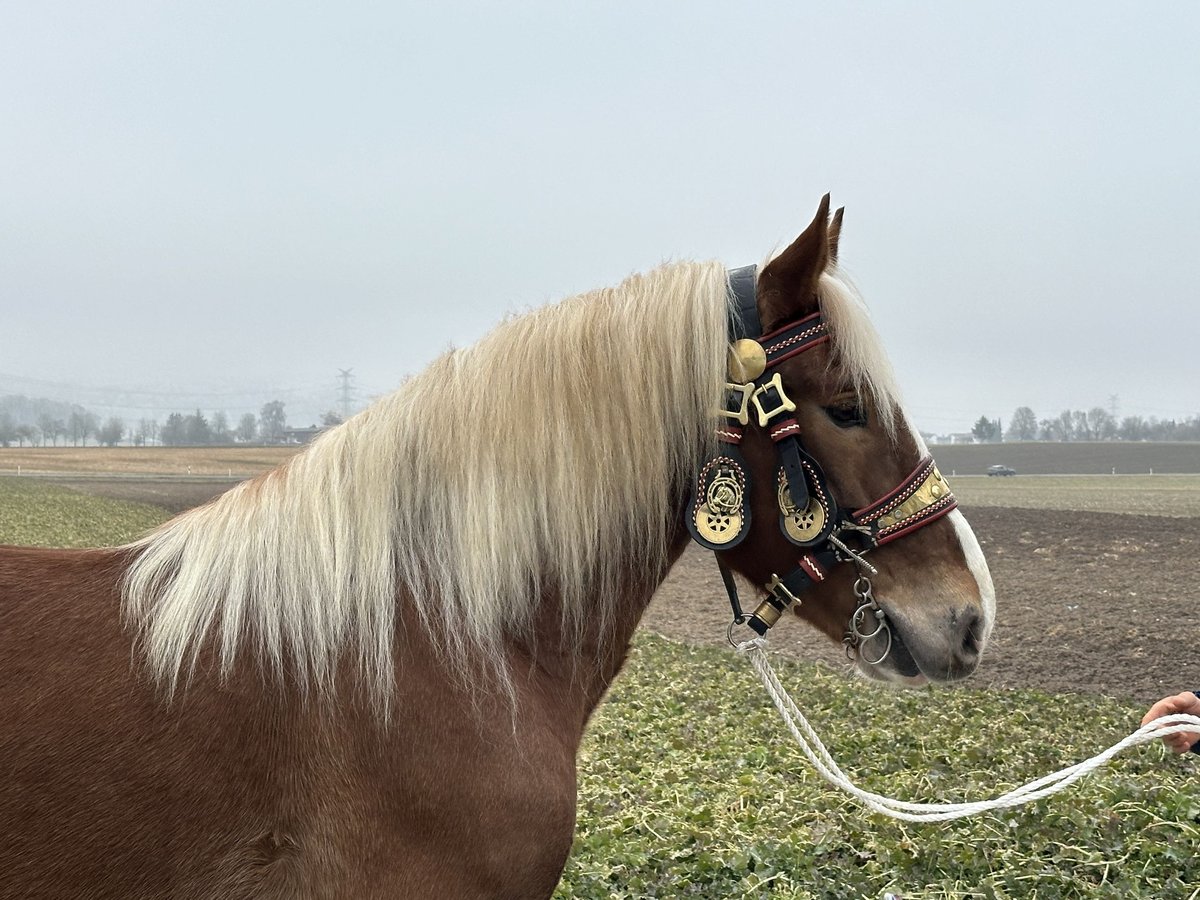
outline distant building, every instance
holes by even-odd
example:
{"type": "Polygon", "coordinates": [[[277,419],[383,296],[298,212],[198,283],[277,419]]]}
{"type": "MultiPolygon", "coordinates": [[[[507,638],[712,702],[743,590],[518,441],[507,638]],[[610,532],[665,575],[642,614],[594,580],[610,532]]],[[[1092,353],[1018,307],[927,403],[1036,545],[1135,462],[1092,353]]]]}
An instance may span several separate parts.
{"type": "Polygon", "coordinates": [[[297,428],[287,428],[282,431],[284,443],[300,445],[307,444],[319,434],[328,429],[321,426],[311,425],[307,427],[297,428]]]}
{"type": "Polygon", "coordinates": [[[973,434],[969,432],[963,433],[950,433],[938,435],[933,435],[922,433],[922,436],[928,445],[963,444],[970,444],[979,443],[973,434]]]}

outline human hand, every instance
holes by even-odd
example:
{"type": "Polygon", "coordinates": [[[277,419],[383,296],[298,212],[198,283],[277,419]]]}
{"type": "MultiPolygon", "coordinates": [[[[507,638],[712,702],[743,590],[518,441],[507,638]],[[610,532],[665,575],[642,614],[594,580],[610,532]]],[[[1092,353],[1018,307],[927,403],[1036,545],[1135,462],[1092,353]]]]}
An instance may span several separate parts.
{"type": "MultiPolygon", "coordinates": [[[[1142,719],[1142,726],[1159,717],[1174,714],[1185,714],[1200,716],[1200,699],[1193,693],[1189,691],[1161,699],[1153,705],[1142,719]]],[[[1182,732],[1163,736],[1163,742],[1176,753],[1186,753],[1200,737],[1200,725],[1195,732],[1182,732]]]]}

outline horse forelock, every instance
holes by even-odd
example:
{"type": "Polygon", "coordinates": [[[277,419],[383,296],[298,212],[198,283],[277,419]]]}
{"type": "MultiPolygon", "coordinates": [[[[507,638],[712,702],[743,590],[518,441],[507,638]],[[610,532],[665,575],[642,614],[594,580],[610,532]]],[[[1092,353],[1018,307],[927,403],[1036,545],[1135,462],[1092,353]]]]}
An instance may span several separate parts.
{"type": "Polygon", "coordinates": [[[834,267],[821,275],[818,286],[819,301],[823,318],[828,324],[834,349],[832,359],[842,369],[841,374],[860,396],[869,396],[887,433],[894,437],[898,429],[906,424],[900,405],[900,395],[893,368],[860,294],[849,278],[840,268],[834,267]]]}
{"type": "Polygon", "coordinates": [[[281,467],[169,522],[131,547],[136,554],[124,581],[125,617],[138,629],[150,666],[170,689],[189,676],[204,646],[216,647],[224,672],[249,648],[276,672],[291,671],[302,684],[328,688],[344,655],[354,654],[371,696],[385,708],[394,680],[397,598],[411,605],[447,661],[457,666],[484,664],[506,686],[505,640],[531,627],[544,595],[552,593],[560,606],[564,637],[578,637],[585,625],[609,621],[632,566],[657,575],[665,571],[679,498],[712,440],[712,420],[724,383],[728,299],[724,268],[715,263],[678,263],[507,321],[473,346],[445,354],[386,398],[321,437],[281,467]]]}

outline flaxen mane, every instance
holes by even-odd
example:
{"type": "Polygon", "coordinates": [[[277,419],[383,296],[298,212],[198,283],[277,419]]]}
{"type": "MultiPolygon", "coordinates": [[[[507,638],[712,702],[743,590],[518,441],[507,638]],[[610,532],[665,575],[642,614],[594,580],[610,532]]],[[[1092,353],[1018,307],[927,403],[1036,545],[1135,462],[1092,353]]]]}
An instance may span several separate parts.
{"type": "MultiPolygon", "coordinates": [[[[629,565],[664,571],[678,502],[709,444],[725,375],[728,303],[725,270],[719,263],[681,263],[506,321],[476,345],[447,353],[388,397],[316,440],[311,447],[275,470],[167,523],[130,547],[135,555],[124,586],[126,617],[139,630],[151,669],[172,689],[190,673],[204,644],[216,646],[225,672],[241,650],[252,649],[276,672],[292,671],[302,683],[328,688],[341,655],[354,652],[370,694],[385,707],[393,680],[396,598],[412,603],[453,664],[480,660],[504,680],[503,639],[528,628],[545,590],[560,598],[566,635],[578,634],[583,621],[607,621],[629,565]]],[[[857,384],[890,411],[895,388],[878,340],[852,290],[834,274],[822,278],[822,299],[842,361],[857,384]]]]}

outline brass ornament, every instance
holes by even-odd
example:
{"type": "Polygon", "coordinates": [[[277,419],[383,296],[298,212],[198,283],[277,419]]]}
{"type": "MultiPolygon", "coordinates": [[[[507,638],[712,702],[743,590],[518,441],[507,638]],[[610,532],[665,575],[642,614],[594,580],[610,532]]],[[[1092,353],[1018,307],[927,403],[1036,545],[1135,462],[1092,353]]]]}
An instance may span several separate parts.
{"type": "Polygon", "coordinates": [[[743,384],[754,381],[765,371],[767,358],[765,350],[757,341],[750,339],[739,339],[729,346],[727,369],[730,380],[739,384],[743,384]]]}
{"type": "Polygon", "coordinates": [[[782,515],[782,520],[785,532],[792,540],[801,543],[811,542],[821,534],[826,522],[826,511],[814,496],[810,495],[808,503],[803,510],[799,510],[791,500],[787,477],[780,471],[777,499],[782,515]]]}
{"type": "Polygon", "coordinates": [[[749,403],[753,390],[753,384],[744,384],[726,383],[725,387],[727,392],[727,407],[719,411],[720,416],[735,421],[744,426],[749,423],[749,403]],[[734,404],[730,402],[735,395],[739,398],[737,402],[738,408],[736,412],[728,408],[734,404]]]}
{"type": "Polygon", "coordinates": [[[943,500],[951,493],[949,485],[935,466],[917,490],[908,499],[878,519],[878,528],[886,529],[906,520],[943,500]]]}
{"type": "Polygon", "coordinates": [[[750,399],[758,411],[758,422],[761,427],[766,427],[771,418],[786,412],[792,412],[796,411],[796,405],[787,395],[783,387],[780,373],[776,372],[770,380],[756,389],[750,399]],[[778,400],[778,405],[771,409],[764,408],[763,399],[773,390],[778,400]]]}
{"type": "Polygon", "coordinates": [[[697,532],[708,542],[719,545],[732,542],[741,533],[743,522],[743,489],[733,470],[722,466],[709,484],[703,502],[696,505],[694,519],[697,532]]]}

